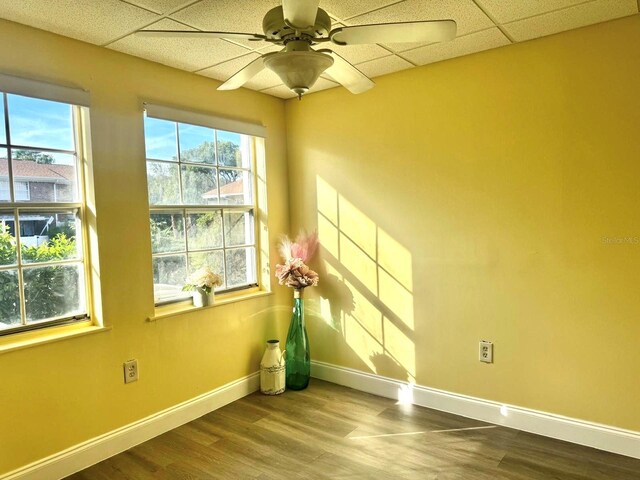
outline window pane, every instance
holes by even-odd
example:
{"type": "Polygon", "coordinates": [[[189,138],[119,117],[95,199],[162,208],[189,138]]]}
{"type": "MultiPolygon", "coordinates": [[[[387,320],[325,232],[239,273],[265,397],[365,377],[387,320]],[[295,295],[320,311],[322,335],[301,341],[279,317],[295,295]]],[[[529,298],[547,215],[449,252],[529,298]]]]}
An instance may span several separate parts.
{"type": "Polygon", "coordinates": [[[182,171],[183,193],[183,203],[193,205],[203,205],[208,203],[208,199],[213,195],[217,195],[216,190],[217,182],[216,173],[216,169],[212,167],[202,166],[188,166],[182,165],[182,171]]]}
{"type": "Polygon", "coordinates": [[[23,263],[37,263],[80,258],[80,254],[76,240],[76,225],[78,221],[76,211],[58,211],[36,212],[31,211],[19,213],[21,251],[23,263]]]}
{"type": "MultiPolygon", "coordinates": [[[[10,212],[4,212],[0,211],[0,266],[9,265],[13,265],[17,263],[15,228],[15,220],[13,214],[10,212]]],[[[1,290],[0,295],[2,295],[1,290]]]]}
{"type": "Polygon", "coordinates": [[[252,201],[250,174],[249,171],[220,169],[220,185],[219,192],[221,204],[250,205],[252,201]]]}
{"type": "Polygon", "coordinates": [[[4,270],[0,272],[0,330],[9,326],[20,325],[20,302],[17,270],[4,270]]]}
{"type": "Polygon", "coordinates": [[[29,268],[23,271],[25,288],[26,314],[28,323],[51,318],[71,316],[85,311],[83,267],[80,263],[72,265],[63,265],[29,268]]]}
{"type": "Polygon", "coordinates": [[[155,162],[148,161],[147,164],[149,203],[152,205],[175,205],[180,204],[179,181],[179,177],[178,164],[155,162]]]}
{"type": "Polygon", "coordinates": [[[180,252],[185,251],[185,243],[184,220],[182,213],[152,213],[150,216],[150,221],[152,245],[152,253],[180,252]]]}
{"type": "MultiPolygon", "coordinates": [[[[0,143],[4,144],[8,143],[6,141],[6,126],[5,122],[4,101],[4,97],[0,92],[0,143]]],[[[3,157],[1,158],[5,158],[7,157],[3,157]]]]}
{"type": "Polygon", "coordinates": [[[64,150],[75,150],[74,142],[72,112],[72,105],[9,94],[7,95],[8,103],[10,131],[12,144],[26,146],[49,148],[64,150]]]}
{"type": "Polygon", "coordinates": [[[72,202],[77,201],[77,185],[76,156],[71,154],[50,153],[34,150],[17,150],[12,153],[12,164],[14,180],[14,187],[15,201],[27,201],[39,203],[50,202],[72,202]]]}
{"type": "Polygon", "coordinates": [[[187,214],[187,228],[188,250],[194,250],[209,249],[222,247],[222,213],[219,209],[205,213],[191,213],[187,214]]]}
{"type": "MultiPolygon", "coordinates": [[[[224,277],[224,261],[222,249],[217,251],[194,253],[189,255],[189,272],[191,273],[202,267],[207,266],[215,273],[224,277]]],[[[224,289],[224,285],[215,289],[217,290],[224,289]]]]}
{"type": "Polygon", "coordinates": [[[217,131],[217,137],[218,159],[219,165],[236,167],[249,168],[250,164],[250,137],[236,133],[221,131],[217,131]]]}
{"type": "Polygon", "coordinates": [[[252,244],[253,242],[253,217],[251,212],[234,212],[224,211],[225,241],[226,246],[232,246],[252,244]]]}
{"type": "Polygon", "coordinates": [[[7,150],[3,148],[0,148],[0,202],[9,202],[10,200],[9,182],[8,171],[8,161],[7,150]]]}
{"type": "Polygon", "coordinates": [[[215,158],[214,130],[209,128],[184,124],[178,124],[179,132],[180,156],[180,161],[185,162],[193,162],[215,164],[215,158]]]}
{"type": "Polygon", "coordinates": [[[177,146],[176,123],[164,120],[161,120],[145,117],[144,127],[145,129],[145,146],[147,159],[166,160],[170,160],[177,161],[177,146]]]}
{"type": "Polygon", "coordinates": [[[186,255],[174,255],[157,257],[153,257],[154,289],[157,295],[162,292],[166,297],[166,292],[173,292],[171,296],[181,295],[181,290],[186,278],[186,255]]]}
{"type": "Polygon", "coordinates": [[[256,283],[255,280],[255,250],[252,246],[251,248],[231,249],[226,251],[226,265],[227,269],[226,278],[227,287],[231,287],[247,285],[256,283]]]}

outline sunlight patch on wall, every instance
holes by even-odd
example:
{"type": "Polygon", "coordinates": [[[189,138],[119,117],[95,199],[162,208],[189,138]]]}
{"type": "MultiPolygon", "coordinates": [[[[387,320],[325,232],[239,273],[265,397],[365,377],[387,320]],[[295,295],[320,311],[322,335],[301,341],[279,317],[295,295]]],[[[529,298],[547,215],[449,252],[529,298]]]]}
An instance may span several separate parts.
{"type": "Polygon", "coordinates": [[[410,251],[403,246],[383,230],[378,227],[377,234],[378,238],[377,247],[377,258],[379,266],[388,272],[401,285],[411,293],[413,289],[412,280],[412,257],[410,251]]]}
{"type": "Polygon", "coordinates": [[[377,239],[376,224],[369,218],[341,195],[339,197],[339,216],[340,232],[347,237],[370,258],[375,259],[377,250],[376,245],[377,239]]]}
{"type": "Polygon", "coordinates": [[[383,315],[372,303],[368,301],[366,297],[360,293],[354,285],[345,280],[345,283],[353,295],[353,302],[354,306],[353,310],[349,315],[359,322],[363,328],[365,328],[382,346],[384,342],[383,333],[383,315]]]}
{"type": "Polygon", "coordinates": [[[376,263],[363,251],[353,242],[341,232],[339,245],[340,249],[340,261],[348,270],[352,274],[372,293],[376,295],[378,290],[377,281],[377,272],[376,263]]]}
{"type": "Polygon", "coordinates": [[[344,338],[349,346],[373,372],[377,370],[374,360],[378,356],[384,355],[384,350],[381,344],[353,317],[347,316],[345,320],[344,338]]]}
{"type": "Polygon", "coordinates": [[[406,326],[412,330],[414,329],[414,315],[413,298],[412,294],[408,291],[393,277],[380,267],[378,270],[379,286],[379,298],[389,309],[393,311],[396,315],[406,326]]]}
{"type": "Polygon", "coordinates": [[[320,301],[320,313],[327,324],[340,331],[346,343],[358,358],[372,371],[382,375],[405,379],[409,382],[415,382],[415,346],[412,339],[414,324],[414,310],[412,290],[412,259],[410,251],[402,245],[326,181],[317,176],[317,223],[320,242],[323,248],[324,292],[320,301]]]}
{"type": "Polygon", "coordinates": [[[413,345],[412,340],[391,320],[385,317],[383,321],[384,329],[384,347],[399,364],[406,368],[409,375],[409,380],[415,380],[415,348],[406,348],[413,345]]]}
{"type": "Polygon", "coordinates": [[[326,219],[335,225],[338,225],[338,195],[336,190],[321,178],[317,177],[316,187],[317,189],[317,206],[318,212],[322,214],[326,219]]]}

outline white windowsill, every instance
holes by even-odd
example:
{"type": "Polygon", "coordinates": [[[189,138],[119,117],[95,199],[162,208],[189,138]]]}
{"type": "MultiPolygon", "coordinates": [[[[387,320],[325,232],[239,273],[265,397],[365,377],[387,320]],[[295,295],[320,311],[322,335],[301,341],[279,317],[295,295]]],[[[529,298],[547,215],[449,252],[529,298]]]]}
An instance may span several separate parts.
{"type": "Polygon", "coordinates": [[[85,322],[80,322],[76,324],[45,328],[32,331],[7,335],[0,338],[0,354],[64,340],[71,338],[110,331],[112,327],[106,327],[94,325],[89,321],[85,322]]]}
{"type": "Polygon", "coordinates": [[[226,305],[237,302],[268,296],[274,293],[270,291],[258,290],[253,290],[248,292],[244,291],[215,295],[214,304],[204,307],[193,307],[191,299],[184,301],[175,303],[168,305],[156,306],[155,310],[155,314],[147,319],[148,323],[163,319],[187,313],[191,313],[214,308],[218,306],[226,305]]]}

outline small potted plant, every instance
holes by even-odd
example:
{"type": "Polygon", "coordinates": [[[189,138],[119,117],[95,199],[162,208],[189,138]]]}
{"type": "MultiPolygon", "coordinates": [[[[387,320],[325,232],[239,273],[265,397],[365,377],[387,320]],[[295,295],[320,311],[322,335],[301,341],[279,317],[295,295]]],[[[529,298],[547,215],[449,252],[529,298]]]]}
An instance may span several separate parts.
{"type": "Polygon", "coordinates": [[[184,286],[183,287],[183,291],[191,291],[193,294],[193,305],[196,307],[200,307],[212,305],[214,301],[214,288],[222,285],[222,277],[214,272],[207,266],[204,266],[194,272],[188,277],[184,286]]]}

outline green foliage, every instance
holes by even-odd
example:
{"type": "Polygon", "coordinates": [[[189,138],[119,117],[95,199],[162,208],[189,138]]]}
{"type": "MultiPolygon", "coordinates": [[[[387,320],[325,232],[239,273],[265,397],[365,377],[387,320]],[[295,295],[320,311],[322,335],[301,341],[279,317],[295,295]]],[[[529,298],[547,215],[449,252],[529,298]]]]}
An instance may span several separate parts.
{"type": "Polygon", "coordinates": [[[8,226],[4,224],[0,224],[0,265],[10,265],[16,263],[16,243],[14,238],[10,233],[8,226]]]}
{"type": "Polygon", "coordinates": [[[76,251],[76,243],[74,238],[68,238],[64,233],[54,236],[49,242],[36,246],[29,247],[22,245],[22,261],[26,263],[41,262],[46,262],[71,258],[75,257],[76,251]]]}
{"type": "Polygon", "coordinates": [[[53,164],[55,160],[53,156],[40,152],[25,150],[19,150],[14,152],[13,159],[18,160],[35,161],[36,163],[43,164],[53,164]]]}
{"type": "MultiPolygon", "coordinates": [[[[25,291],[28,318],[35,320],[61,316],[77,309],[80,303],[78,268],[69,264],[24,269],[25,291]]],[[[77,255],[76,239],[59,232],[48,242],[36,247],[22,246],[22,262],[27,263],[48,262],[73,258],[77,255]]],[[[19,323],[20,302],[17,270],[0,271],[0,323],[8,324],[19,323]]],[[[0,225],[0,265],[16,264],[16,243],[7,226],[0,225]]]]}
{"type": "Polygon", "coordinates": [[[150,223],[152,246],[152,252],[157,253],[170,252],[184,249],[184,232],[182,214],[152,214],[150,217],[150,223]]]}

